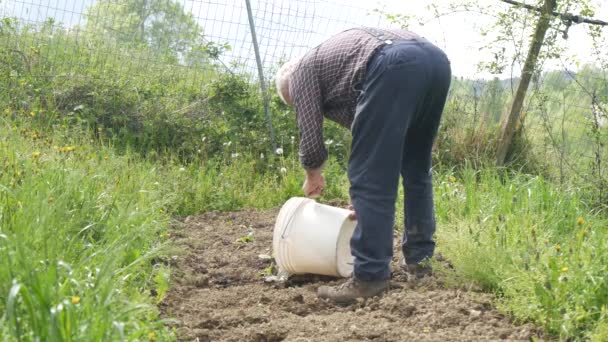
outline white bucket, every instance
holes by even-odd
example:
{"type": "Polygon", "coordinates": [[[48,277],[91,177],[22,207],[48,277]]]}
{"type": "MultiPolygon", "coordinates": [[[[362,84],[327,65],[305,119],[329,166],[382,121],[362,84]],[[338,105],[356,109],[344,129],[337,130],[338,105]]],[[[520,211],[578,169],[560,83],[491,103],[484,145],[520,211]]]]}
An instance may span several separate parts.
{"type": "Polygon", "coordinates": [[[350,211],[345,209],[320,204],[311,199],[298,197],[294,197],[287,201],[282,207],[278,215],[274,229],[273,240],[274,257],[280,270],[292,274],[303,274],[308,273],[342,277],[349,277],[353,271],[353,256],[351,255],[350,242],[356,223],[348,218],[350,211]]]}

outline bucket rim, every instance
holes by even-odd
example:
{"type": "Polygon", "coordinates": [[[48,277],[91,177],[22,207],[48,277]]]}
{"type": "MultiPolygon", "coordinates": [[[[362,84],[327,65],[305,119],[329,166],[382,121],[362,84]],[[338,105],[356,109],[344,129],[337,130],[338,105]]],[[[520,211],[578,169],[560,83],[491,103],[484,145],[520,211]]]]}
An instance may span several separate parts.
{"type": "Polygon", "coordinates": [[[316,201],[312,199],[304,197],[292,197],[283,205],[279,213],[280,220],[277,221],[278,226],[277,227],[281,233],[278,237],[282,240],[289,236],[284,234],[286,234],[287,230],[292,223],[292,221],[296,214],[304,205],[312,202],[316,203],[316,201]],[[286,215],[287,219],[284,219],[286,215]]]}

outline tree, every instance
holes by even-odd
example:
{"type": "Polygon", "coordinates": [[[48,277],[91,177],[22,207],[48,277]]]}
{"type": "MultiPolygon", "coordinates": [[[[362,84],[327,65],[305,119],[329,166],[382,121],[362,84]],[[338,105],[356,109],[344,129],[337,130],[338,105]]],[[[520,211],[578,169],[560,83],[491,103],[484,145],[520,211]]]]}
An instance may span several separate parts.
{"type": "Polygon", "coordinates": [[[198,64],[201,60],[209,57],[209,43],[205,43],[202,38],[202,29],[198,24],[191,13],[186,13],[182,5],[174,0],[100,0],[87,9],[86,16],[87,20],[85,31],[91,35],[101,36],[105,39],[111,39],[120,45],[132,47],[145,47],[150,49],[154,52],[180,62],[190,64],[198,64]]]}

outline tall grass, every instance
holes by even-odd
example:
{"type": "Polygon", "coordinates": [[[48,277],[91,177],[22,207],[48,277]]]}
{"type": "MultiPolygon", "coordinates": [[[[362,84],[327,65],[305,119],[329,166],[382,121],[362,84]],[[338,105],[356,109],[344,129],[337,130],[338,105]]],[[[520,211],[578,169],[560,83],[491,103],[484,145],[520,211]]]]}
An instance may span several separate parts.
{"type": "MultiPolygon", "coordinates": [[[[221,155],[180,165],[176,159],[150,160],[129,151],[119,155],[113,147],[92,143],[90,132],[60,130],[43,133],[24,121],[12,121],[10,112],[0,122],[0,313],[0,336],[2,340],[62,340],[91,341],[98,340],[171,339],[171,332],[167,331],[159,317],[155,303],[162,299],[169,285],[170,266],[163,248],[171,218],[213,210],[235,210],[245,207],[266,208],[276,206],[293,196],[301,195],[302,174],[294,156],[255,156],[234,144],[221,155]]],[[[327,169],[330,185],[327,196],[333,198],[345,198],[345,179],[337,164],[332,162],[327,169]]]]}
{"type": "Polygon", "coordinates": [[[453,263],[458,274],[481,285],[483,289],[497,293],[499,300],[499,307],[521,321],[533,321],[539,323],[550,333],[565,339],[606,340],[606,329],[608,318],[608,219],[591,213],[580,199],[577,189],[560,189],[539,177],[512,173],[506,174],[493,169],[478,171],[466,169],[455,176],[444,174],[437,186],[437,214],[439,222],[438,234],[440,249],[453,263]]]}
{"type": "Polygon", "coordinates": [[[158,315],[148,292],[155,287],[152,280],[156,273],[165,271],[163,266],[151,264],[152,258],[158,255],[169,217],[163,210],[167,202],[158,189],[147,165],[134,162],[128,157],[118,157],[104,149],[97,150],[77,139],[71,142],[49,139],[47,144],[26,138],[27,132],[20,133],[5,123],[1,127],[0,151],[2,170],[0,177],[0,309],[0,333],[5,339],[26,340],[110,340],[142,338],[150,334],[165,334],[159,320],[153,320],[158,315]]]}

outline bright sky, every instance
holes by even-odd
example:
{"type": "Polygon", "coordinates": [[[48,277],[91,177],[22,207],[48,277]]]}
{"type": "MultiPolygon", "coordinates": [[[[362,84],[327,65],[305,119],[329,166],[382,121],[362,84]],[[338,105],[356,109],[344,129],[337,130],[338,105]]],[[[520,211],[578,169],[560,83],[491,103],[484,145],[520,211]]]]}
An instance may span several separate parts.
{"type": "MultiPolygon", "coordinates": [[[[379,7],[387,12],[428,16],[427,6],[431,3],[442,6],[455,0],[251,0],[263,59],[267,66],[283,57],[298,55],[327,38],[332,34],[357,25],[387,25],[373,10],[379,7]]],[[[421,26],[415,23],[409,28],[428,38],[446,51],[452,61],[453,71],[456,76],[475,77],[492,77],[477,71],[477,63],[488,60],[492,57],[487,50],[481,49],[484,45],[484,38],[480,34],[480,28],[489,26],[493,19],[469,13],[449,15],[421,26]]],[[[187,11],[191,11],[210,40],[229,43],[234,49],[226,54],[225,61],[244,60],[253,68],[254,61],[244,0],[179,0],[187,11]]],[[[0,12],[32,21],[40,21],[47,17],[52,17],[68,26],[84,24],[84,19],[81,15],[87,6],[96,0],[0,0],[0,12]]],[[[590,58],[591,43],[583,25],[576,25],[570,28],[567,55],[577,55],[576,59],[584,63],[590,58]]],[[[593,0],[599,9],[596,18],[608,21],[608,0],[593,0]]],[[[496,0],[479,0],[480,3],[508,6],[496,0]]],[[[553,68],[562,69],[561,62],[553,63],[553,68]]],[[[509,77],[510,71],[500,76],[509,77]]],[[[608,37],[608,27],[603,30],[608,37]]]]}
{"type": "MultiPolygon", "coordinates": [[[[487,43],[480,34],[480,28],[487,27],[493,23],[493,19],[482,15],[477,15],[469,13],[462,13],[447,16],[423,26],[416,25],[409,27],[413,30],[433,41],[445,50],[450,57],[456,74],[466,76],[478,76],[489,77],[489,74],[478,74],[476,66],[479,62],[491,60],[491,53],[480,49],[487,43]]],[[[585,25],[575,25],[570,28],[566,51],[568,55],[576,56],[575,59],[583,63],[592,62],[590,54],[592,42],[585,30],[585,25]]],[[[426,13],[425,8],[432,3],[441,6],[454,1],[450,0],[408,0],[404,1],[392,0],[385,0],[384,4],[391,12],[402,13],[426,13]]],[[[608,22],[608,0],[592,0],[599,10],[595,17],[608,22]]],[[[488,4],[495,3],[499,6],[510,6],[495,0],[480,0],[479,3],[488,4]]],[[[549,65],[559,69],[563,68],[561,62],[555,62],[549,65]]],[[[352,2],[364,4],[368,2],[364,0],[352,0],[352,2]]],[[[608,27],[603,30],[608,36],[608,27]]],[[[574,69],[574,64],[567,66],[574,69]]],[[[506,73],[503,77],[509,77],[506,73]]]]}

